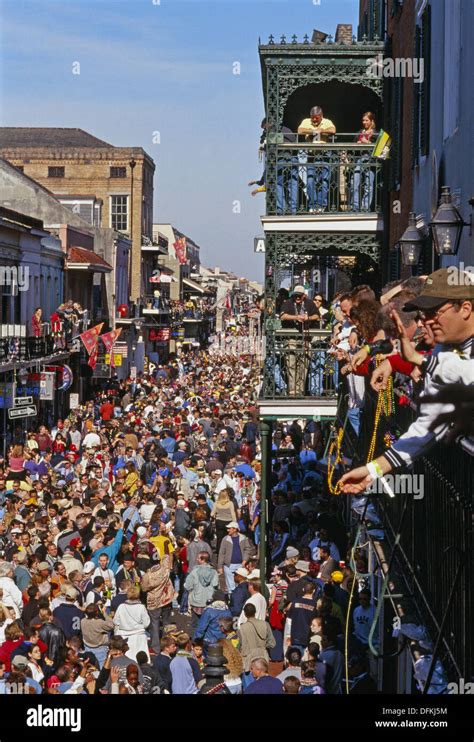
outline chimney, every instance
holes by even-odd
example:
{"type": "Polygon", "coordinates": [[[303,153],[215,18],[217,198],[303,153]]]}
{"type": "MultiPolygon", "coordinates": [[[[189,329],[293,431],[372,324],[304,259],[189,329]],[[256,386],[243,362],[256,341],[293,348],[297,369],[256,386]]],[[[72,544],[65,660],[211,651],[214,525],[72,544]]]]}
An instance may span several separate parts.
{"type": "Polygon", "coordinates": [[[336,30],[335,43],[344,44],[352,44],[352,24],[338,24],[336,30]]]}

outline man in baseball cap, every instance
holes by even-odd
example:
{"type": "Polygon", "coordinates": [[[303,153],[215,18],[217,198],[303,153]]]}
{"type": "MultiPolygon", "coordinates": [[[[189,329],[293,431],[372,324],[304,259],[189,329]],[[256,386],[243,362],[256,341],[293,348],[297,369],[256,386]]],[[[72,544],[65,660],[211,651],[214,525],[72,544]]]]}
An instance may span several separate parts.
{"type": "Polygon", "coordinates": [[[309,357],[305,354],[298,358],[295,352],[298,342],[296,335],[301,335],[302,331],[307,330],[321,319],[315,304],[306,297],[306,290],[303,285],[297,284],[291,293],[291,297],[284,302],[281,308],[280,318],[284,329],[290,329],[295,331],[295,338],[287,338],[286,366],[288,377],[288,388],[289,396],[296,397],[303,397],[305,392],[306,380],[309,362],[309,357]]]}

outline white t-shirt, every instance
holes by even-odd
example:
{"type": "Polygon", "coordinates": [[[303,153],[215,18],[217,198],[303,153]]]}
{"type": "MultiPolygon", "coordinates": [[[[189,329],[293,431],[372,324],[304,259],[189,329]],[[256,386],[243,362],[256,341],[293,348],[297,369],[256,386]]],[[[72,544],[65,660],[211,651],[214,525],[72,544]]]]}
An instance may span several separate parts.
{"type": "MultiPolygon", "coordinates": [[[[264,596],[260,593],[254,593],[246,602],[244,605],[251,604],[255,605],[256,611],[255,618],[259,620],[266,621],[266,616],[267,604],[264,596]]],[[[248,621],[242,609],[238,622],[238,626],[239,626],[248,621]]]]}
{"type": "Polygon", "coordinates": [[[84,448],[88,448],[101,445],[101,441],[99,435],[93,432],[90,432],[84,437],[83,442],[83,446],[84,448]]]}

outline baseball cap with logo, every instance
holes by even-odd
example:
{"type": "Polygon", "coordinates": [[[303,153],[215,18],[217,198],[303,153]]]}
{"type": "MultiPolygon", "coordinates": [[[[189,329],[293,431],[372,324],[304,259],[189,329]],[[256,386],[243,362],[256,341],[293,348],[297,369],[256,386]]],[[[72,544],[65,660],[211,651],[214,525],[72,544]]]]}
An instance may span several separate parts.
{"type": "Polygon", "coordinates": [[[474,274],[465,270],[461,270],[455,266],[440,269],[429,275],[426,280],[421,293],[403,306],[404,311],[411,311],[415,309],[433,309],[440,306],[448,301],[456,301],[468,299],[474,300],[474,274]]]}

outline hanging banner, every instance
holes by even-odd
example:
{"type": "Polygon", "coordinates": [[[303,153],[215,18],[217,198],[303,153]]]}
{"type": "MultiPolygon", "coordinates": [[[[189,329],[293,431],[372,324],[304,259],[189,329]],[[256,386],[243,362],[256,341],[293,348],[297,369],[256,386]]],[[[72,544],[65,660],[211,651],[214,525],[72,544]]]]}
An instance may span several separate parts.
{"type": "Polygon", "coordinates": [[[40,372],[40,392],[39,396],[41,400],[46,401],[52,401],[54,398],[54,388],[55,372],[40,372]]]}
{"type": "Polygon", "coordinates": [[[186,249],[186,237],[182,237],[174,242],[173,246],[175,250],[176,256],[180,264],[187,264],[186,249]]]}
{"type": "Polygon", "coordinates": [[[98,344],[96,341],[96,345],[95,347],[90,354],[89,361],[88,359],[88,364],[93,370],[95,369],[97,365],[98,355],[98,344]]]}
{"type": "Polygon", "coordinates": [[[100,336],[102,341],[105,346],[108,353],[111,367],[115,367],[115,355],[113,351],[114,345],[116,341],[120,336],[123,328],[118,328],[100,336]]]}
{"type": "Polygon", "coordinates": [[[83,333],[79,336],[85,347],[89,355],[91,354],[94,349],[97,345],[98,339],[99,336],[104,323],[102,323],[92,328],[89,329],[83,333]]]}

